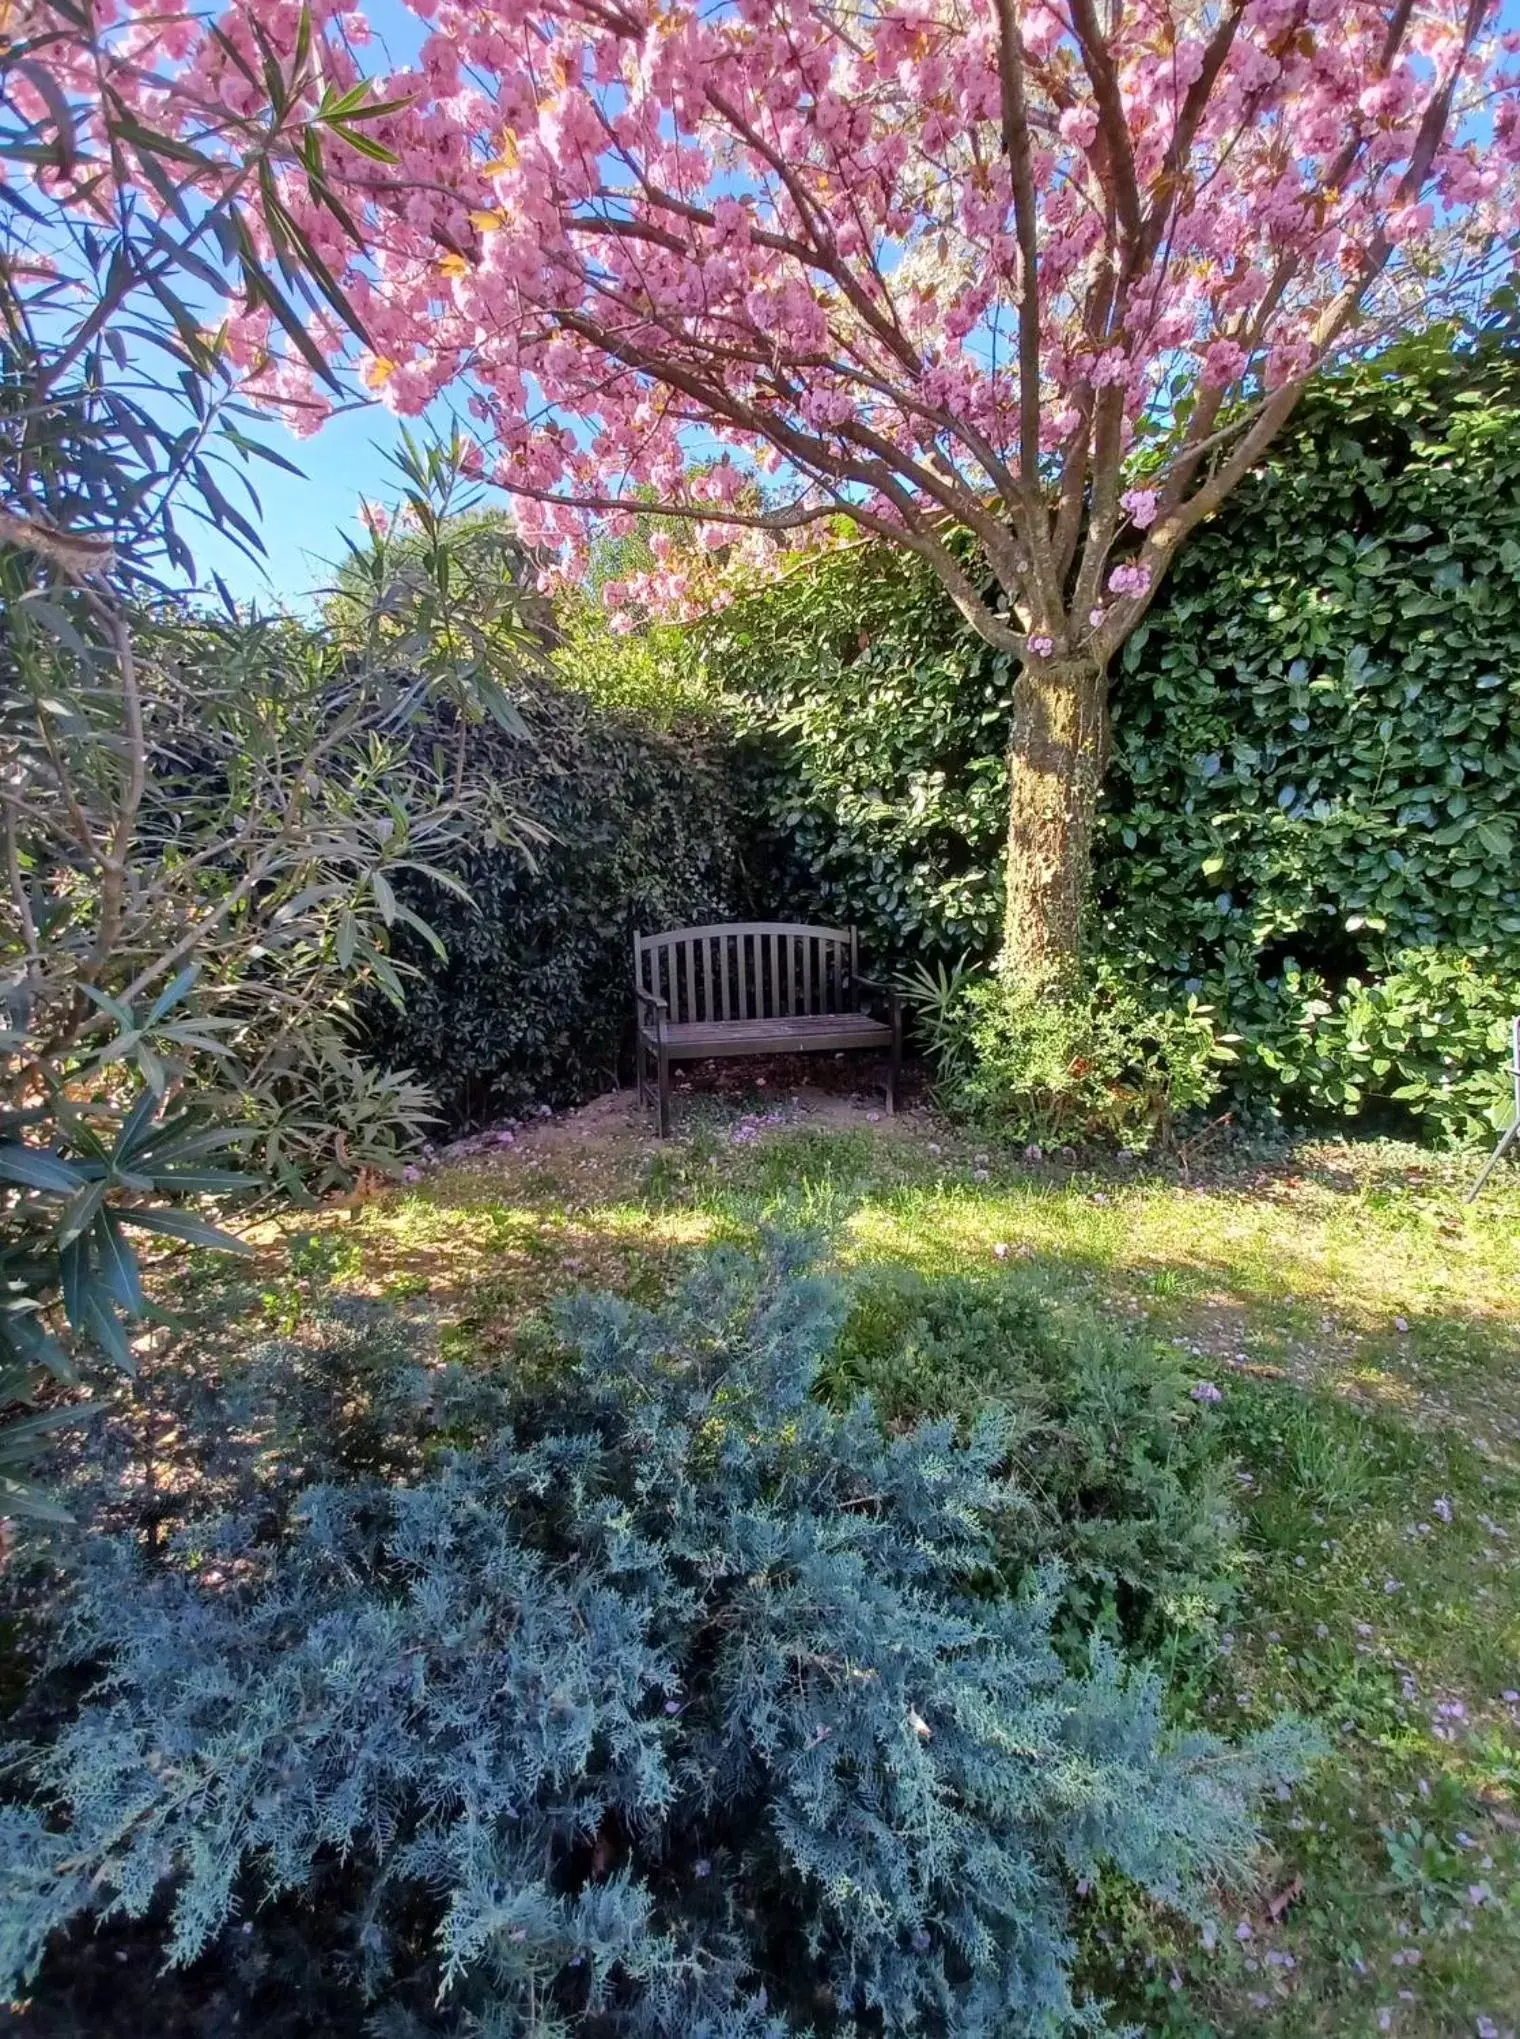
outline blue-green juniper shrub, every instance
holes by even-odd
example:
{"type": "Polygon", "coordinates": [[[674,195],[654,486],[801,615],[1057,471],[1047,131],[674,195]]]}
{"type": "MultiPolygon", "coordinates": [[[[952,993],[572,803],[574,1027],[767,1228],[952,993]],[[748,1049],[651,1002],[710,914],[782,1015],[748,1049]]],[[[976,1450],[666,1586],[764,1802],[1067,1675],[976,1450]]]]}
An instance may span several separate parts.
{"type": "MultiPolygon", "coordinates": [[[[1305,1737],[1287,1724],[1238,1747],[1163,1726],[1161,1684],[1099,1640],[1077,1670],[1051,1644],[1060,1568],[1006,1572],[998,1527],[1030,1504],[1006,1469],[1012,1432],[1006,1413],[892,1429],[864,1397],[831,1409],[814,1392],[849,1299],[783,1242],[760,1263],[720,1250],[659,1310],[583,1295],[558,1307],[559,1364],[485,1379],[469,1396],[422,1364],[390,1394],[411,1413],[391,1462],[351,1472],[372,1444],[341,1403],[301,1466],[278,1406],[293,1363],[274,1354],[249,1372],[268,1402],[228,1415],[154,1546],[130,1526],[57,1540],[47,1622],[56,1717],[14,1755],[0,1826],[0,1984],[18,1992],[69,1926],[126,1917],[157,1924],[170,1963],[192,1963],[297,1915],[347,1987],[355,2030],[539,2035],[1038,2034],[1096,2026],[1100,2012],[1071,2001],[1070,1893],[1112,1867],[1164,1902],[1196,1913],[1251,1857],[1254,1796],[1300,1763],[1305,1737]]],[[[323,1395],[308,1364],[287,1407],[323,1395]]],[[[343,1364],[362,1374],[366,1336],[360,1323],[343,1364]]]]}

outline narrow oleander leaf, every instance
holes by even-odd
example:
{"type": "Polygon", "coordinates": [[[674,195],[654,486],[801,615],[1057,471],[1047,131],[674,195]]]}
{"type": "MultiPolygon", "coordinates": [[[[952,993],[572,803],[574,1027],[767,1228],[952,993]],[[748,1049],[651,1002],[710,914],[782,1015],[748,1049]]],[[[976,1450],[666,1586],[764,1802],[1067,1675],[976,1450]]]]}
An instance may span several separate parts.
{"type": "Polygon", "coordinates": [[[123,1207],[116,1214],[122,1223],[178,1239],[191,1244],[249,1257],[254,1251],[246,1242],[220,1228],[183,1211],[159,1208],[123,1207]]]}
{"type": "Polygon", "coordinates": [[[95,1259],[101,1282],[112,1299],[130,1318],[142,1315],[146,1306],[137,1257],[114,1209],[102,1209],[96,1218],[93,1241],[95,1259]]]}
{"type": "Polygon", "coordinates": [[[49,1152],[18,1142],[0,1140],[0,1181],[31,1189],[71,1195],[80,1188],[85,1179],[77,1165],[49,1152]]]}

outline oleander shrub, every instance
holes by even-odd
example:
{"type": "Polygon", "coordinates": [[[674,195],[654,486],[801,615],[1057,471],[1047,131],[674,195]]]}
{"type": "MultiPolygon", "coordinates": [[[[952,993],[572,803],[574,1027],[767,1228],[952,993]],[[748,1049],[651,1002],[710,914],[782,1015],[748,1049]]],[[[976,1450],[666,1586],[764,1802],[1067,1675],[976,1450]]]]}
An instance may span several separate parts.
{"type": "Polygon", "coordinates": [[[518,682],[513,697],[527,734],[485,726],[474,738],[501,792],[547,836],[533,856],[485,841],[449,864],[468,897],[420,878],[414,901],[445,944],[442,958],[401,929],[396,947],[415,971],[404,1010],[374,1006],[368,1030],[375,1051],[415,1071],[432,1088],[447,1125],[455,1130],[541,1103],[572,1103],[614,1083],[624,1063],[631,1018],[632,942],[635,932],[738,917],[744,903],[743,854],[730,765],[710,730],[690,718],[664,729],[632,709],[603,706],[582,693],[542,680],[518,682]]]}
{"type": "Polygon", "coordinates": [[[1063,1647],[1081,1653],[1096,1630],[1130,1653],[1205,1651],[1233,1591],[1238,1559],[1231,1466],[1212,1413],[1191,1398],[1197,1382],[1171,1347],[1050,1297],[1031,1274],[933,1276],[897,1267],[866,1276],[822,1378],[823,1395],[840,1408],[864,1392],[893,1428],[949,1418],[963,1437],[988,1409],[1006,1424],[1009,1469],[1024,1505],[1003,1515],[996,1532],[1003,1563],[1016,1569],[1055,1559],[1065,1568],[1057,1631],[1063,1647]]]}
{"type": "Polygon", "coordinates": [[[1071,1889],[1112,1870],[1189,1911],[1249,1860],[1254,1795],[1301,1760],[1305,1738],[1289,1725],[1237,1747],[1163,1726],[1161,1685],[1101,1641],[1063,1663],[1051,1641],[1062,1576],[1035,1543],[1013,1564],[999,1534],[1030,1502],[1007,1464],[1018,1434],[1009,1410],[885,1430],[868,1398],[828,1408],[814,1392],[849,1303],[782,1244],[763,1265],[718,1251],[661,1310],[580,1295],[556,1313],[557,1362],[482,1377],[467,1408],[426,1361],[391,1350],[396,1387],[359,1390],[411,1409],[388,1455],[349,1406],[382,1340],[326,1331],[347,1387],[326,1402],[317,1367],[277,1348],[251,1367],[245,1404],[180,1479],[181,1513],[151,1544],[121,1525],[57,1541],[54,1583],[36,1605],[52,1654],[0,1816],[0,1978],[16,1992],[48,1952],[65,1988],[87,1923],[130,1920],[229,2002],[261,1949],[272,2030],[605,2035],[1052,2034],[1100,2023],[1069,1991],[1071,1889]],[[288,1379],[311,1427],[310,1465],[292,1462],[280,1388],[288,1379]]]}

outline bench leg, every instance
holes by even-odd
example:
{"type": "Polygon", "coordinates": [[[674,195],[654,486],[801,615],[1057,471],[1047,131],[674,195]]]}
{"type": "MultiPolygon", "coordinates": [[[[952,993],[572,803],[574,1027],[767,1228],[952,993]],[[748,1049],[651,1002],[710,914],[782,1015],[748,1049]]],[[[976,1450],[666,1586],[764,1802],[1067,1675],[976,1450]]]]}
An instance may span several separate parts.
{"type": "Polygon", "coordinates": [[[658,1050],[658,1132],[661,1140],[670,1136],[670,1068],[668,1052],[662,1043],[658,1050]]]}
{"type": "Polygon", "coordinates": [[[902,1066],[902,1028],[900,1003],[894,995],[891,1005],[892,1039],[889,1064],[886,1102],[888,1116],[895,1116],[902,1066]]]}

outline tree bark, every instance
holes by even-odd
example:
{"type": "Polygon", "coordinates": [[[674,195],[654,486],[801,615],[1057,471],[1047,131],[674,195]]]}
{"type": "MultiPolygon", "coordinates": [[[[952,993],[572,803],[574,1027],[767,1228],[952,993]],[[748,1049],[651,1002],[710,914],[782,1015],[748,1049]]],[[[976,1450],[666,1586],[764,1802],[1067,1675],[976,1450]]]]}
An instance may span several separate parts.
{"type": "Polygon", "coordinates": [[[1108,752],[1107,673],[1091,661],[1048,661],[1025,665],[1016,682],[1008,759],[1010,803],[1002,973],[1024,983],[1044,986],[1076,975],[1090,878],[1094,817],[1108,752]]]}

